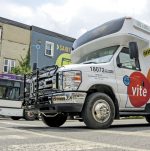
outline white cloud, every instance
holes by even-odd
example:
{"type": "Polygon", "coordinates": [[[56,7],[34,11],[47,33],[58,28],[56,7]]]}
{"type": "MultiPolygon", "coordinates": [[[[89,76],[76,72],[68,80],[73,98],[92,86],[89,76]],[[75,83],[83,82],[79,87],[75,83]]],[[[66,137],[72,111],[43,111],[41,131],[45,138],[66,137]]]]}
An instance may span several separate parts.
{"type": "Polygon", "coordinates": [[[61,1],[61,3],[53,1],[46,1],[38,0],[36,1],[41,1],[39,6],[35,3],[34,8],[29,2],[25,4],[17,3],[17,0],[1,0],[1,5],[0,14],[4,17],[25,23],[27,24],[34,25],[63,34],[74,37],[77,37],[82,34],[88,30],[105,22],[106,21],[116,18],[126,16],[130,16],[150,24],[149,18],[150,12],[148,5],[150,2],[147,0],[103,0],[105,1],[97,0],[65,0],[61,1]]]}
{"type": "Polygon", "coordinates": [[[4,1],[2,0],[1,5],[0,13],[2,16],[3,17],[8,17],[6,18],[10,19],[19,20],[17,19],[21,18],[25,20],[34,16],[34,12],[33,12],[32,8],[28,7],[29,6],[24,6],[13,3],[9,3],[6,1],[4,1]]]}
{"type": "Polygon", "coordinates": [[[96,10],[100,12],[112,12],[121,13],[125,14],[123,13],[131,14],[135,12],[139,14],[142,12],[146,4],[147,0],[137,0],[139,1],[135,0],[106,0],[102,1],[96,0],[83,0],[89,8],[93,8],[91,9],[96,10]]]}
{"type": "Polygon", "coordinates": [[[67,1],[69,2],[65,3],[62,5],[50,4],[52,3],[45,4],[39,7],[39,10],[42,12],[46,14],[50,17],[57,22],[64,23],[69,23],[72,19],[77,13],[79,8],[78,6],[74,7],[72,7],[76,5],[74,5],[74,1],[67,1]]]}

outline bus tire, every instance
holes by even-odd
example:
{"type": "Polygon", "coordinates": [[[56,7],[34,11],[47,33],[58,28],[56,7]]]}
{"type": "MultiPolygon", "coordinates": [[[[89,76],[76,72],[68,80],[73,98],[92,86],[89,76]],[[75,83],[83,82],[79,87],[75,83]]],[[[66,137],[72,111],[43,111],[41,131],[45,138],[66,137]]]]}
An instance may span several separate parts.
{"type": "Polygon", "coordinates": [[[114,119],[115,115],[115,107],[113,102],[111,98],[107,95],[103,93],[97,92],[89,95],[86,99],[86,101],[84,105],[82,113],[82,117],[84,122],[87,126],[88,127],[94,129],[104,129],[109,127],[112,123],[114,119]]]}
{"type": "Polygon", "coordinates": [[[28,121],[32,121],[36,119],[37,117],[37,116],[34,112],[30,111],[24,110],[24,119],[28,121]]]}
{"type": "Polygon", "coordinates": [[[13,120],[17,120],[21,119],[21,117],[13,116],[10,118],[13,120]]]}
{"type": "Polygon", "coordinates": [[[43,115],[41,115],[41,118],[44,123],[50,127],[59,127],[65,123],[67,119],[67,115],[61,114],[56,114],[58,115],[54,116],[48,117],[50,116],[47,117],[43,115]]]}
{"type": "Polygon", "coordinates": [[[150,124],[150,115],[146,115],[148,116],[145,116],[146,121],[150,124]]]}

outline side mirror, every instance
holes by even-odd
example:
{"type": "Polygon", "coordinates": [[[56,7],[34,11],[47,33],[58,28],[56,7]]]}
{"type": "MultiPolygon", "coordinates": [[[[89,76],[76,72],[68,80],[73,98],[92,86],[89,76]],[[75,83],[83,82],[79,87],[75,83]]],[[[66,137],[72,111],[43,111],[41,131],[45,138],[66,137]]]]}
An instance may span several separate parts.
{"type": "Polygon", "coordinates": [[[129,42],[129,48],[130,58],[133,59],[138,59],[139,57],[138,47],[136,42],[129,42]]]}

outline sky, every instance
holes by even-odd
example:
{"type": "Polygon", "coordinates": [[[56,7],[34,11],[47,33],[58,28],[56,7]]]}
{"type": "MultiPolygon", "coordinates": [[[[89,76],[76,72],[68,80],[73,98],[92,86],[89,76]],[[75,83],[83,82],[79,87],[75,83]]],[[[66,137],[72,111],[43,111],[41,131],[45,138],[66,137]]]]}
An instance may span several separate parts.
{"type": "Polygon", "coordinates": [[[0,0],[0,16],[9,19],[17,21],[25,24],[37,26],[58,33],[75,38],[77,38],[87,31],[100,25],[110,20],[115,19],[126,16],[129,16],[137,19],[145,23],[150,25],[150,0],[0,0]]]}

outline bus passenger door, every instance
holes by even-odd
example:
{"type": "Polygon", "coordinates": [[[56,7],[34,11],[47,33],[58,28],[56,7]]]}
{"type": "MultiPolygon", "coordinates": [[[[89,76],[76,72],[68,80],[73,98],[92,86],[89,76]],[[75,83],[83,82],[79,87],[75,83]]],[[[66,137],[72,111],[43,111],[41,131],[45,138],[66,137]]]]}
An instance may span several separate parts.
{"type": "Polygon", "coordinates": [[[124,46],[118,55],[116,59],[116,76],[118,91],[118,93],[120,97],[120,105],[119,105],[121,109],[132,109],[133,107],[135,108],[132,103],[130,99],[129,95],[132,95],[127,91],[130,89],[128,88],[132,80],[132,83],[137,83],[138,79],[138,76],[130,76],[134,73],[139,71],[139,67],[138,69],[137,64],[135,60],[136,59],[131,59],[129,53],[129,49],[125,47],[124,46]]]}

